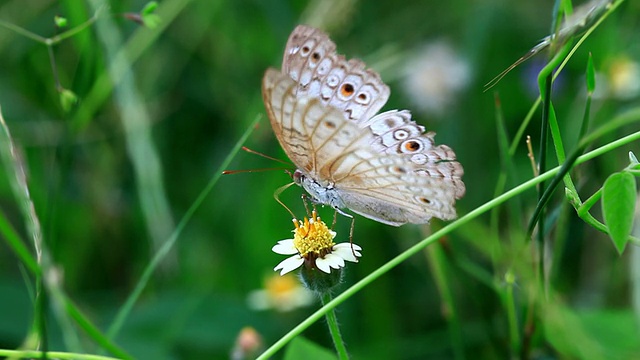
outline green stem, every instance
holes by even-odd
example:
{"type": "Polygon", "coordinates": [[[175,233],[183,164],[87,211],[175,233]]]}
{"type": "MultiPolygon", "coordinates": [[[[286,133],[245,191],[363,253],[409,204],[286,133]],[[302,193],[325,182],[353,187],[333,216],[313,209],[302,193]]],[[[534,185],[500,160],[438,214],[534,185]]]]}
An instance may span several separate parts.
{"type": "MultiPolygon", "coordinates": [[[[494,97],[496,112],[496,124],[497,136],[500,158],[500,173],[494,191],[494,198],[504,192],[507,182],[508,176],[512,174],[513,162],[509,161],[511,158],[508,148],[508,137],[500,100],[497,92],[494,97]]],[[[498,206],[490,213],[490,228],[494,241],[491,242],[491,258],[494,266],[498,263],[499,255],[502,251],[499,239],[499,226],[500,212],[498,206]]]]}
{"type": "Polygon", "coordinates": [[[16,25],[12,23],[0,20],[0,26],[4,27],[30,39],[50,47],[50,46],[55,45],[66,39],[71,37],[84,30],[91,25],[97,20],[99,12],[104,8],[102,7],[96,11],[92,17],[83,23],[62,33],[49,38],[44,37],[16,25]]]}
{"type": "Polygon", "coordinates": [[[507,287],[505,293],[505,304],[507,311],[507,316],[509,327],[509,333],[512,357],[515,358],[517,354],[519,354],[521,350],[521,342],[518,323],[516,307],[516,301],[514,295],[515,276],[510,269],[505,275],[505,279],[507,287]]]}
{"type": "Polygon", "coordinates": [[[55,358],[58,359],[71,359],[94,360],[117,360],[118,358],[97,355],[74,353],[54,351],[50,352],[46,352],[30,350],[10,350],[0,349],[0,356],[4,356],[8,358],[29,359],[55,358]]]}
{"type": "MultiPolygon", "coordinates": [[[[601,196],[601,188],[583,203],[573,182],[570,176],[565,176],[566,195],[572,205],[575,209],[579,217],[588,224],[597,230],[602,232],[608,234],[608,227],[593,217],[589,212],[592,207],[597,203],[601,196]]],[[[636,109],[624,113],[608,122],[591,133],[582,138],[578,145],[575,156],[576,155],[598,138],[628,124],[636,122],[640,119],[640,110],[636,109]]],[[[629,240],[632,244],[640,245],[640,239],[630,235],[629,240]]],[[[587,111],[584,121],[587,121],[588,113],[587,111]]]]}
{"type": "Polygon", "coordinates": [[[580,206],[577,210],[578,215],[581,217],[585,216],[594,204],[601,198],[602,194],[602,188],[600,188],[590,197],[583,203],[580,206]]]}
{"type": "Polygon", "coordinates": [[[447,267],[445,255],[441,245],[427,247],[427,252],[432,273],[441,299],[443,316],[447,322],[455,360],[456,359],[464,359],[464,348],[462,338],[462,332],[460,322],[457,313],[451,289],[449,285],[451,281],[448,281],[446,267],[447,267]]]}
{"type": "Polygon", "coordinates": [[[83,23],[75,27],[53,37],[46,39],[46,45],[54,45],[59,43],[66,39],[71,37],[82,31],[92,25],[98,19],[98,15],[101,10],[104,7],[100,7],[94,14],[93,16],[83,23]]]}
{"type": "MultiPolygon", "coordinates": [[[[346,348],[339,329],[337,318],[333,307],[325,315],[326,319],[332,339],[338,355],[338,359],[345,360],[349,358],[346,348]]],[[[332,297],[330,292],[325,292],[321,297],[322,302],[323,306],[332,301],[332,297]]]]}
{"type": "Polygon", "coordinates": [[[0,20],[0,26],[4,27],[17,33],[35,41],[45,44],[50,40],[46,38],[34,33],[27,30],[23,28],[6,21],[0,20]]]}
{"type": "MultiPolygon", "coordinates": [[[[539,154],[538,161],[538,171],[541,172],[545,171],[549,126],[549,113],[551,101],[552,79],[552,73],[545,74],[545,71],[552,71],[553,67],[549,67],[553,63],[553,59],[543,70],[539,76],[540,92],[543,99],[542,106],[541,129],[539,154]]],[[[537,260],[539,280],[541,284],[545,283],[544,269],[545,267],[544,261],[545,235],[545,207],[540,207],[540,218],[538,219],[537,248],[538,259],[537,260]]],[[[544,193],[545,183],[544,181],[539,184],[537,189],[538,193],[538,203],[540,203],[544,193]]],[[[552,48],[554,43],[552,42],[552,48]]]]}

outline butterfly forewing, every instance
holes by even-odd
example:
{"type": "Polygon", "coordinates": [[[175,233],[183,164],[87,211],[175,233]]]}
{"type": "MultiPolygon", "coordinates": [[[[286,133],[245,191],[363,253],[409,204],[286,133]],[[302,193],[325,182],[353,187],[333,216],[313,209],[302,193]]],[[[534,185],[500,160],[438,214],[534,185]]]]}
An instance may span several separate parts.
{"type": "Polygon", "coordinates": [[[355,59],[347,60],[342,56],[335,53],[335,45],[326,34],[319,30],[302,25],[294,29],[288,40],[284,55],[282,71],[287,74],[298,83],[297,95],[313,97],[339,110],[346,119],[358,122],[371,118],[384,106],[390,94],[389,88],[382,81],[377,73],[367,69],[362,61],[355,59]]]}
{"type": "Polygon", "coordinates": [[[376,153],[367,146],[368,140],[367,133],[362,131],[355,123],[349,122],[343,118],[338,110],[322,104],[318,99],[307,97],[301,97],[295,94],[296,84],[292,79],[274,69],[268,69],[263,80],[263,97],[274,132],[285,152],[297,167],[311,177],[331,182],[335,178],[346,177],[345,172],[352,171],[352,166],[344,165],[358,160],[359,156],[370,158],[376,157],[376,153]]]}

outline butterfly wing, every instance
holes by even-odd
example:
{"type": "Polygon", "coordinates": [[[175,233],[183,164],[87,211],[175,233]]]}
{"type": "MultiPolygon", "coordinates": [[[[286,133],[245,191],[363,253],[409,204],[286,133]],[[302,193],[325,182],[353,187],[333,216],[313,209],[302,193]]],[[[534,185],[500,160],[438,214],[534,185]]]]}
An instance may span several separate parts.
{"type": "Polygon", "coordinates": [[[263,98],[272,127],[283,149],[292,162],[309,177],[326,183],[330,181],[334,171],[338,172],[342,169],[340,155],[346,152],[359,151],[365,153],[371,153],[367,156],[375,156],[375,152],[367,150],[368,146],[367,132],[362,132],[357,125],[344,119],[338,110],[325,105],[318,98],[301,96],[296,94],[297,85],[289,76],[274,69],[268,69],[263,78],[263,98]]]}
{"type": "Polygon", "coordinates": [[[426,176],[419,172],[419,166],[408,160],[408,155],[381,152],[371,145],[380,137],[373,133],[371,127],[360,128],[356,123],[346,120],[340,111],[313,97],[301,97],[296,94],[298,85],[287,74],[283,74],[274,69],[268,69],[263,79],[263,97],[273,129],[286,154],[305,175],[322,186],[331,189],[340,199],[339,203],[359,214],[383,223],[397,226],[406,223],[426,223],[434,216],[444,219],[456,218],[451,182],[443,177],[426,176]]]}
{"type": "Polygon", "coordinates": [[[441,194],[443,189],[438,189],[428,184],[423,183],[412,186],[405,184],[396,183],[392,186],[371,186],[365,189],[358,187],[348,188],[341,184],[342,194],[341,199],[351,211],[368,218],[388,225],[399,226],[407,223],[420,224],[427,224],[434,217],[444,220],[452,220],[457,217],[455,209],[441,194]]]}
{"type": "Polygon", "coordinates": [[[414,171],[420,175],[436,179],[442,183],[441,187],[445,190],[447,195],[453,195],[452,206],[455,199],[460,199],[466,192],[465,186],[461,178],[464,173],[462,165],[457,161],[454,151],[446,145],[435,145],[435,132],[425,133],[425,128],[412,120],[410,112],[406,110],[392,110],[377,115],[360,125],[370,129],[373,135],[371,146],[380,152],[388,154],[399,154],[414,165],[414,171]]]}
{"type": "Polygon", "coordinates": [[[340,110],[345,118],[359,123],[374,116],[384,105],[388,99],[390,91],[387,85],[383,83],[380,77],[376,72],[366,68],[365,64],[361,60],[353,59],[347,60],[342,56],[335,53],[336,46],[323,31],[299,24],[294,30],[288,40],[284,55],[282,72],[288,74],[298,85],[296,95],[303,97],[307,96],[320,99],[322,103],[340,110]]]}

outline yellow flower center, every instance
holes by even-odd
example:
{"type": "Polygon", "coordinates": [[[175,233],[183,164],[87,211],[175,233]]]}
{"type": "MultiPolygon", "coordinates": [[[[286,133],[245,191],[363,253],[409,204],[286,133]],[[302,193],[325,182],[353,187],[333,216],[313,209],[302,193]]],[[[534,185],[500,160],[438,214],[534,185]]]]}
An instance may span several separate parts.
{"type": "Polygon", "coordinates": [[[329,229],[326,225],[320,218],[314,209],[312,213],[311,219],[304,218],[304,221],[299,221],[293,220],[295,226],[294,233],[294,245],[302,257],[307,258],[311,253],[318,257],[322,257],[331,252],[332,248],[335,244],[333,241],[336,233],[329,229]]]}

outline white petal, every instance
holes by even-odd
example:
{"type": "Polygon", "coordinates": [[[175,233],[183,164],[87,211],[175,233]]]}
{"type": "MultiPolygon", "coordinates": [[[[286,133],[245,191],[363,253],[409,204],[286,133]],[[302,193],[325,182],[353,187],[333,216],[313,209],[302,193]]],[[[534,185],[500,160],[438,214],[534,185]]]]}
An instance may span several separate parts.
{"type": "Polygon", "coordinates": [[[279,254],[284,255],[290,255],[297,254],[298,252],[294,245],[294,243],[293,239],[287,239],[285,240],[280,240],[277,244],[273,246],[272,251],[279,254]]]}
{"type": "Polygon", "coordinates": [[[358,262],[358,261],[357,257],[361,257],[361,253],[357,251],[355,245],[354,246],[353,251],[350,246],[338,246],[342,244],[337,244],[339,245],[334,246],[332,255],[333,254],[335,254],[340,257],[347,261],[354,262],[358,262]],[[355,252],[355,257],[354,255],[355,252]]]}
{"type": "Polygon", "coordinates": [[[328,262],[324,259],[320,258],[317,258],[315,264],[318,269],[328,274],[330,273],[330,266],[328,262]]]}
{"type": "Polygon", "coordinates": [[[327,254],[324,259],[332,268],[337,269],[338,269],[345,266],[345,264],[344,260],[341,256],[334,254],[327,254]]]}
{"type": "Polygon", "coordinates": [[[359,245],[355,244],[347,243],[339,243],[334,246],[334,248],[347,248],[350,250],[353,248],[354,251],[361,251],[362,249],[359,245]]]}
{"type": "Polygon", "coordinates": [[[286,259],[278,264],[274,269],[274,271],[278,271],[279,269],[283,270],[280,273],[281,276],[291,271],[296,269],[302,265],[304,261],[304,260],[301,256],[297,255],[291,257],[286,259]]]}

